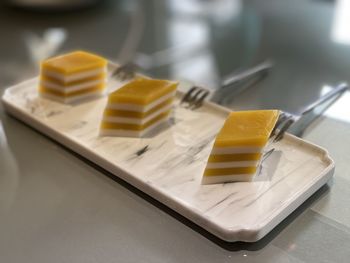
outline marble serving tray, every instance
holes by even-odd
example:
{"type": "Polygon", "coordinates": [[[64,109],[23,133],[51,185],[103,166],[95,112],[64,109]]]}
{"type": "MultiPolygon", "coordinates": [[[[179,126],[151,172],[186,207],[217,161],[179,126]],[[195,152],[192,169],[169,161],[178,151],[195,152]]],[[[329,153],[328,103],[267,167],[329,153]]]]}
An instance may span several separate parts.
{"type": "MultiPolygon", "coordinates": [[[[2,99],[7,112],[55,140],[76,152],[153,197],[213,234],[226,241],[257,241],[263,237],[332,177],[335,165],[326,150],[288,134],[279,142],[272,145],[276,150],[264,161],[261,171],[252,182],[245,182],[209,185],[201,185],[201,179],[214,138],[224,122],[229,110],[208,102],[199,109],[192,111],[179,105],[179,99],[183,93],[178,93],[175,109],[170,124],[147,138],[99,137],[99,129],[102,113],[106,104],[106,97],[104,97],[74,105],[66,105],[39,97],[37,91],[38,78],[34,78],[6,89],[2,99]]],[[[111,79],[108,84],[109,92],[120,87],[123,83],[111,79]]]]}

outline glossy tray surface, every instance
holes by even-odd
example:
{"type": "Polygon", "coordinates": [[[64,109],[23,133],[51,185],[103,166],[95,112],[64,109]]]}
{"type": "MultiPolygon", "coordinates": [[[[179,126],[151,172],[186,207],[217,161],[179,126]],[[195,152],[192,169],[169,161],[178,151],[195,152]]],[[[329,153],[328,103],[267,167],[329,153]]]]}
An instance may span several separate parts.
{"type": "MultiPolygon", "coordinates": [[[[287,134],[283,140],[270,146],[276,149],[266,160],[259,175],[251,182],[205,185],[201,185],[201,179],[214,138],[226,118],[229,110],[208,102],[199,109],[193,111],[178,105],[182,95],[179,91],[170,125],[159,130],[147,138],[99,137],[99,129],[102,113],[108,99],[104,97],[74,105],[66,105],[39,97],[37,93],[38,78],[34,78],[9,88],[5,92],[2,99],[6,110],[12,115],[126,181],[168,206],[218,237],[227,241],[257,241],[263,237],[333,176],[334,163],[325,150],[317,146],[287,134]]],[[[108,83],[108,91],[115,90],[124,83],[111,79],[108,83]]]]}

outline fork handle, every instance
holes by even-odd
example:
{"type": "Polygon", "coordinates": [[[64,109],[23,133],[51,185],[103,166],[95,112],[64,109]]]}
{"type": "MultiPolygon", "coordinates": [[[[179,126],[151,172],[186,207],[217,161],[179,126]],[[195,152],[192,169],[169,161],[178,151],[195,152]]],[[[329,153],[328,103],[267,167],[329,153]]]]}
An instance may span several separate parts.
{"type": "Polygon", "coordinates": [[[265,72],[266,71],[270,69],[273,65],[272,61],[267,60],[263,62],[240,73],[232,73],[223,79],[221,83],[221,87],[231,86],[232,85],[238,83],[247,79],[259,73],[265,72]]]}
{"type": "Polygon", "coordinates": [[[332,89],[333,90],[329,92],[324,95],[316,101],[310,105],[305,108],[307,109],[304,109],[301,115],[305,115],[314,110],[315,108],[324,103],[335,97],[337,95],[339,95],[345,92],[348,88],[348,84],[346,83],[340,83],[336,88],[332,89]]]}

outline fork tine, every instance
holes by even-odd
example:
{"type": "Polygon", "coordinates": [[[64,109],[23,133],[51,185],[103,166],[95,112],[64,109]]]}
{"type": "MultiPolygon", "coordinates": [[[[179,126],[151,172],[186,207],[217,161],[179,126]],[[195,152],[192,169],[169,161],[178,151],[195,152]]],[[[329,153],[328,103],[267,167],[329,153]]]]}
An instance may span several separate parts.
{"type": "Polygon", "coordinates": [[[273,148],[263,154],[262,161],[265,161],[275,150],[275,148],[273,148]]]}
{"type": "Polygon", "coordinates": [[[201,94],[205,91],[202,88],[198,87],[197,86],[197,90],[194,92],[193,96],[190,97],[188,101],[189,105],[187,106],[190,107],[194,104],[195,104],[198,98],[199,96],[200,98],[200,94],[201,94]]]}
{"type": "Polygon", "coordinates": [[[112,73],[112,77],[115,77],[119,79],[124,80],[132,78],[135,76],[135,72],[137,67],[135,64],[131,63],[127,63],[119,67],[112,73]]]}
{"type": "Polygon", "coordinates": [[[282,111],[280,111],[280,114],[276,123],[271,133],[270,138],[274,136],[276,132],[276,131],[280,126],[288,117],[290,115],[286,115],[288,114],[282,111]]]}
{"type": "Polygon", "coordinates": [[[186,108],[192,109],[193,110],[199,107],[203,104],[203,102],[205,99],[210,93],[209,91],[203,88],[196,86],[192,86],[183,97],[181,101],[180,100],[180,105],[187,103],[186,108]]]}
{"type": "Polygon", "coordinates": [[[286,120],[283,125],[281,129],[279,129],[279,131],[276,136],[274,140],[272,141],[276,142],[280,141],[283,137],[285,133],[295,121],[295,118],[294,117],[290,115],[286,120]]]}
{"type": "Polygon", "coordinates": [[[203,91],[201,96],[198,97],[198,99],[194,100],[191,105],[191,109],[193,109],[193,110],[198,108],[202,106],[203,102],[205,99],[210,93],[210,92],[206,90],[201,90],[203,91]]]}
{"type": "Polygon", "coordinates": [[[122,66],[124,65],[120,66],[112,72],[112,76],[118,76],[121,72],[122,71],[124,66],[122,66]]]}
{"type": "Polygon", "coordinates": [[[186,92],[182,99],[180,103],[181,104],[188,102],[190,102],[190,99],[192,95],[198,88],[197,86],[194,86],[186,92]]]}

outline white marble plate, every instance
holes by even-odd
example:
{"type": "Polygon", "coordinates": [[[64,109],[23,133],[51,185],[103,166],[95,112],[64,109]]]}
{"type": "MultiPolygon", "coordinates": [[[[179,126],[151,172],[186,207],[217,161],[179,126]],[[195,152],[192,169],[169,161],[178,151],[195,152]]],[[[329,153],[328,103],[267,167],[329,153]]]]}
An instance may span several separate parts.
{"type": "MultiPolygon", "coordinates": [[[[285,136],[283,140],[273,145],[276,150],[264,163],[261,173],[251,182],[205,185],[200,184],[202,174],[215,136],[222,125],[229,110],[207,102],[199,110],[191,111],[180,106],[175,107],[171,125],[148,138],[98,137],[101,115],[106,103],[106,97],[75,105],[66,105],[38,97],[36,78],[11,87],[6,90],[2,99],[6,110],[12,115],[102,167],[163,203],[218,237],[227,241],[257,241],[263,237],[333,176],[334,163],[325,150],[317,146],[290,135],[285,136]]],[[[108,90],[114,90],[122,84],[116,81],[109,81],[108,90]]]]}

